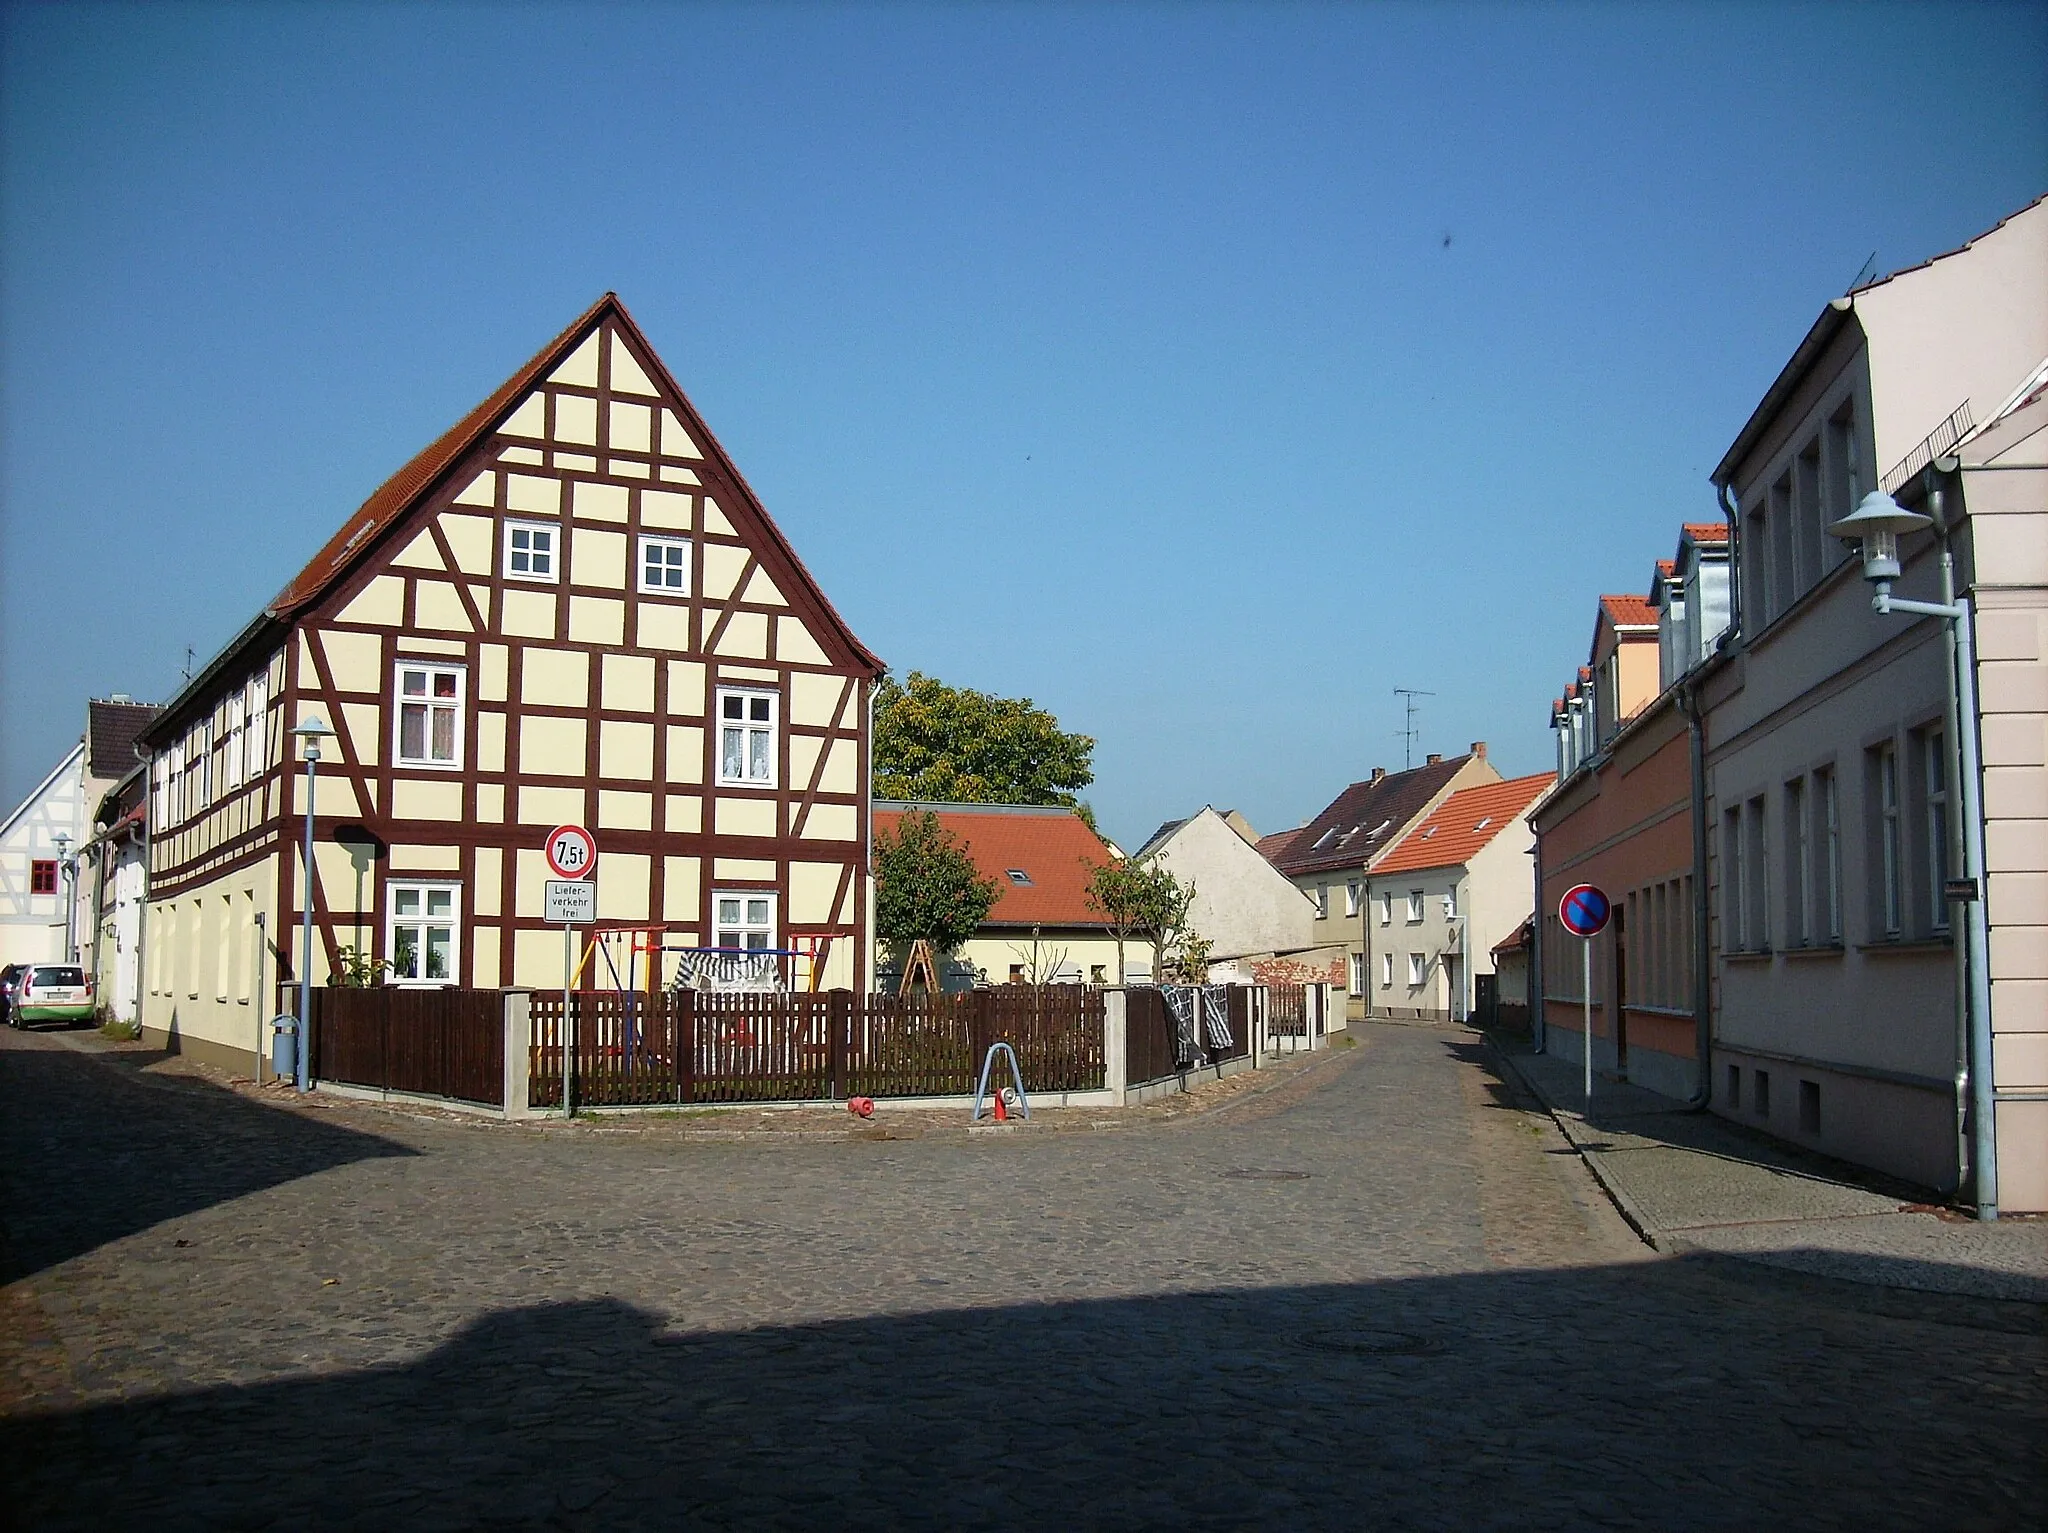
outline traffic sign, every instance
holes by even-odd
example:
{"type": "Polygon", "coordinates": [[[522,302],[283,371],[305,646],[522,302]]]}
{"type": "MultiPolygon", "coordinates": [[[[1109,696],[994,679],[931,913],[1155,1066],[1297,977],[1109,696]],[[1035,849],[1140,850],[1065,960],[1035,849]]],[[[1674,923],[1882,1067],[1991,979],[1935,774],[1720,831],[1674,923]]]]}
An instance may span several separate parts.
{"type": "Polygon", "coordinates": [[[545,880],[545,920],[550,924],[573,925],[589,925],[595,921],[595,884],[590,880],[545,880]]]}
{"type": "Polygon", "coordinates": [[[550,832],[544,849],[549,869],[560,879],[575,880],[588,878],[595,870],[597,851],[591,832],[579,825],[562,825],[550,832]]]}
{"type": "Polygon", "coordinates": [[[1569,933],[1589,940],[1605,929],[1611,915],[1611,903],[1605,892],[1590,884],[1579,884],[1566,891],[1559,904],[1559,919],[1569,933]]]}

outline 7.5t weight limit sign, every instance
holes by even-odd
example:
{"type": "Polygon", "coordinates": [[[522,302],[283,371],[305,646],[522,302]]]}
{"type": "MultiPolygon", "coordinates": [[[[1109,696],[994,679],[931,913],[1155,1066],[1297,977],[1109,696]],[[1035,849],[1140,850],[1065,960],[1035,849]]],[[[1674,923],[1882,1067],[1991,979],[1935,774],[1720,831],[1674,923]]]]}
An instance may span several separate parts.
{"type": "Polygon", "coordinates": [[[545,847],[545,855],[549,869],[557,878],[573,880],[587,878],[595,871],[597,851],[591,832],[579,825],[562,825],[550,832],[545,847]]]}

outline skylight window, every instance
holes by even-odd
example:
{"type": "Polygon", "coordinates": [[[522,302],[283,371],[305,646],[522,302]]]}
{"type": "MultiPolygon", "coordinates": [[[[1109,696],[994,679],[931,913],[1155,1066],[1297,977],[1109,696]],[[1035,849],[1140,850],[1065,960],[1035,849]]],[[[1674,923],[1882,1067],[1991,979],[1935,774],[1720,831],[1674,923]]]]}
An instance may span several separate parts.
{"type": "Polygon", "coordinates": [[[1025,870],[1018,868],[1011,868],[1006,870],[1007,876],[1014,885],[1022,887],[1028,887],[1033,886],[1033,881],[1025,870]]]}
{"type": "Polygon", "coordinates": [[[1433,837],[1439,827],[1432,824],[1423,830],[1419,839],[1425,841],[1433,837]]]}
{"type": "Polygon", "coordinates": [[[1339,832],[1333,827],[1322,834],[1313,845],[1312,850],[1321,850],[1327,848],[1337,839],[1339,832]]]}
{"type": "Polygon", "coordinates": [[[1491,816],[1487,816],[1480,819],[1474,827],[1475,832],[1482,830],[1493,821],[1491,816]]]}

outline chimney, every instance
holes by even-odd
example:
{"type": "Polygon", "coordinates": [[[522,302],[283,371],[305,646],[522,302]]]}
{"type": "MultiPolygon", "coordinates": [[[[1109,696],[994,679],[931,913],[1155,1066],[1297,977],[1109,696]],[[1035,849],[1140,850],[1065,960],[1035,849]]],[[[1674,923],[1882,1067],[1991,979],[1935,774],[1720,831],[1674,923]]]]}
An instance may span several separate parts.
{"type": "Polygon", "coordinates": [[[1487,756],[1487,743],[1482,740],[1471,742],[1471,755],[1484,760],[1487,756]]]}
{"type": "Polygon", "coordinates": [[[1442,753],[1429,753],[1426,757],[1425,765],[1433,765],[1440,764],[1442,760],[1442,753]]]}
{"type": "Polygon", "coordinates": [[[1370,781],[1377,784],[1387,776],[1387,769],[1383,766],[1376,766],[1372,769],[1370,781]]]}

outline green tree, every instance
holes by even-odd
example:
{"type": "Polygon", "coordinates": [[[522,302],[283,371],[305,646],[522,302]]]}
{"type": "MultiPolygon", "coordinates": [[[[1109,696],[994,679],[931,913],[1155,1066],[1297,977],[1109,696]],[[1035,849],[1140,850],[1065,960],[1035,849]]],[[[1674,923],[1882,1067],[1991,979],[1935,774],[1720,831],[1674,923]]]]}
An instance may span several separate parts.
{"type": "Polygon", "coordinates": [[[1010,699],[948,685],[914,670],[902,684],[885,675],[875,694],[873,793],[880,798],[942,802],[1056,804],[1079,809],[1092,826],[1092,817],[1075,795],[1092,781],[1093,737],[1062,731],[1055,716],[1026,699],[1010,699]]]}
{"type": "MultiPolygon", "coordinates": [[[[1192,881],[1183,883],[1167,868],[1124,861],[1114,861],[1091,867],[1086,897],[1089,908],[1102,915],[1118,950],[1118,984],[1125,983],[1125,946],[1130,937],[1146,938],[1153,949],[1153,982],[1160,982],[1167,976],[1166,951],[1179,938],[1185,946],[1187,915],[1196,890],[1192,881]]],[[[1198,954],[1206,968],[1207,944],[1198,954]]]]}
{"type": "Polygon", "coordinates": [[[925,811],[906,812],[893,832],[885,830],[876,836],[873,871],[876,879],[876,933],[883,941],[905,946],[919,940],[929,941],[938,952],[955,948],[973,934],[995,902],[999,892],[997,880],[980,875],[962,845],[941,824],[936,815],[925,811]]]}

